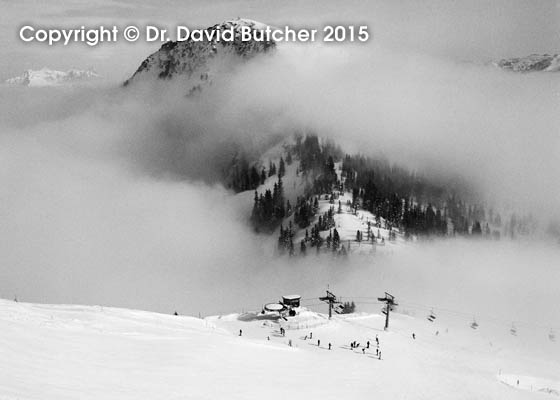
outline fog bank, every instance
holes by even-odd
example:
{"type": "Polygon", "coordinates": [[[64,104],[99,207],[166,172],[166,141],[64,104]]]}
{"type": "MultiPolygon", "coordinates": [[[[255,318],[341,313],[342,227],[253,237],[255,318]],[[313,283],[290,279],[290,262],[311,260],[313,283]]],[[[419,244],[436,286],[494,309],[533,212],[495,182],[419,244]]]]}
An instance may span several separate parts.
{"type": "Polygon", "coordinates": [[[253,194],[233,195],[217,183],[221,170],[239,150],[250,152],[262,148],[299,128],[336,139],[348,152],[383,152],[389,159],[416,170],[471,180],[487,200],[532,211],[545,218],[555,213],[560,202],[556,175],[559,150],[558,77],[551,74],[514,75],[484,65],[458,62],[435,55],[401,52],[373,42],[370,46],[286,46],[272,57],[257,59],[220,77],[197,98],[186,98],[171,82],[148,87],[90,87],[34,89],[0,87],[0,256],[0,296],[24,301],[101,304],[204,315],[256,308],[289,292],[298,292],[308,299],[322,294],[327,284],[341,296],[377,296],[387,289],[407,302],[438,305],[472,315],[484,313],[545,324],[560,319],[553,305],[557,303],[558,249],[532,243],[458,242],[424,243],[392,251],[394,255],[371,258],[351,257],[348,262],[310,257],[300,260],[274,258],[275,237],[256,236],[246,224],[253,194]],[[533,314],[534,302],[544,305],[538,315],[533,314]]]}

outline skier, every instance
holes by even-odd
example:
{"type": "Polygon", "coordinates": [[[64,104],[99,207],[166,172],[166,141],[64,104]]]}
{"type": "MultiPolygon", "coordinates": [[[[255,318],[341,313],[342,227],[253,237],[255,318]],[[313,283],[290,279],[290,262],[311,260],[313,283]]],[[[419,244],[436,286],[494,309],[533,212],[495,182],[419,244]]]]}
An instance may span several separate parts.
{"type": "Polygon", "coordinates": [[[292,341],[293,340],[289,339],[289,346],[292,347],[292,341]]]}
{"type": "Polygon", "coordinates": [[[240,328],[239,332],[239,336],[242,336],[242,331],[240,328]]]}
{"type": "Polygon", "coordinates": [[[367,341],[366,346],[367,349],[369,349],[370,345],[370,343],[371,342],[367,341]]]}
{"type": "Polygon", "coordinates": [[[365,348],[362,348],[362,353],[365,354],[365,348]]]}
{"type": "Polygon", "coordinates": [[[175,310],[174,315],[177,316],[178,316],[178,314],[175,310]]]}
{"type": "Polygon", "coordinates": [[[378,359],[381,360],[381,351],[379,351],[378,359]]]}
{"type": "Polygon", "coordinates": [[[379,342],[378,335],[376,335],[376,342],[378,346],[379,344],[379,342]]]}
{"type": "Polygon", "coordinates": [[[379,348],[377,348],[376,351],[376,356],[380,355],[379,354],[379,348]]]}
{"type": "Polygon", "coordinates": [[[318,345],[316,346],[320,347],[320,341],[318,338],[318,345]]]}
{"type": "Polygon", "coordinates": [[[312,332],[310,332],[309,337],[311,340],[312,338],[312,332]]]}
{"type": "Polygon", "coordinates": [[[412,333],[412,338],[415,339],[415,333],[412,333]]]}
{"type": "Polygon", "coordinates": [[[331,344],[329,341],[328,345],[328,349],[331,350],[331,344]]]}

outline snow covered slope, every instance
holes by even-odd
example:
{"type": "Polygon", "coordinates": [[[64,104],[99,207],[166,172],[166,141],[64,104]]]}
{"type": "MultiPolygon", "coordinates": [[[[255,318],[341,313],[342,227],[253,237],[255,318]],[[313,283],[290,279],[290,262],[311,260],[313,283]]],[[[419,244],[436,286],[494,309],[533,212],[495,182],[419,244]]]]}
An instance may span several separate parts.
{"type": "MultiPolygon", "coordinates": [[[[341,193],[336,191],[336,198],[331,204],[330,193],[322,193],[312,197],[319,197],[318,209],[309,227],[301,229],[295,224],[293,213],[286,217],[281,224],[286,228],[291,222],[295,231],[293,239],[298,254],[300,242],[318,221],[319,217],[333,208],[335,227],[340,236],[341,243],[349,253],[364,254],[389,253],[406,244],[403,234],[396,227],[392,228],[393,238],[384,218],[380,218],[378,222],[376,216],[367,210],[361,209],[354,211],[351,207],[352,193],[346,191],[341,193]],[[357,231],[361,232],[363,238],[359,243],[357,239],[357,231]]],[[[303,196],[313,183],[314,175],[298,173],[300,162],[295,155],[293,163],[285,166],[285,174],[282,178],[285,197],[293,204],[296,204],[298,196],[303,196]]],[[[259,169],[263,166],[268,167],[268,161],[278,165],[281,157],[288,158],[285,148],[291,144],[288,140],[273,147],[263,154],[259,162],[259,169]]],[[[256,189],[259,194],[272,189],[278,178],[277,174],[267,178],[264,184],[256,189]]],[[[254,191],[241,192],[238,196],[244,198],[246,203],[250,203],[253,198],[254,191]]],[[[338,178],[342,183],[346,179],[342,177],[342,162],[336,162],[335,168],[338,178]]],[[[325,240],[329,234],[330,230],[320,231],[320,236],[325,240]]],[[[278,237],[280,227],[273,234],[274,239],[278,237]]],[[[322,251],[330,251],[324,246],[322,251]]]]}
{"type": "Polygon", "coordinates": [[[560,71],[560,55],[551,55],[547,54],[543,55],[533,54],[526,57],[506,59],[505,58],[494,64],[498,67],[516,72],[522,72],[545,71],[549,72],[560,71]]]}
{"type": "Polygon", "coordinates": [[[82,70],[72,69],[65,72],[62,71],[52,70],[45,67],[40,70],[27,70],[20,76],[6,80],[6,84],[20,85],[34,87],[53,86],[87,81],[100,78],[98,74],[91,70],[82,70]]]}
{"type": "Polygon", "coordinates": [[[258,314],[232,315],[202,319],[115,308],[28,304],[0,300],[0,400],[26,399],[237,399],[396,399],[553,399],[560,389],[560,364],[557,342],[538,343],[528,334],[500,334],[482,325],[477,331],[442,317],[433,322],[396,313],[392,313],[390,329],[383,332],[383,316],[362,314],[338,316],[329,321],[326,316],[302,308],[299,315],[285,321],[258,314]],[[376,357],[376,335],[382,356],[376,357]],[[361,344],[355,350],[349,346],[353,340],[361,344]],[[286,329],[285,337],[280,334],[280,325],[286,329]],[[544,352],[532,350],[540,345],[544,352]],[[368,340],[371,347],[363,349],[368,340]]]}

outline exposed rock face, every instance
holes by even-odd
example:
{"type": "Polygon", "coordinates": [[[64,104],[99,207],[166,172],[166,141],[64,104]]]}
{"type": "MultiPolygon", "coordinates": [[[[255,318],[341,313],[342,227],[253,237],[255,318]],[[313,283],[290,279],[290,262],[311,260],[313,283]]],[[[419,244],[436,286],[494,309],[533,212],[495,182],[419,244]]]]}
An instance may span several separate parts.
{"type": "Polygon", "coordinates": [[[547,54],[541,55],[534,54],[529,56],[520,58],[503,59],[494,64],[503,69],[510,70],[516,72],[522,72],[545,71],[551,72],[560,70],[560,55],[551,55],[547,54]]]}
{"type": "Polygon", "coordinates": [[[247,59],[274,49],[277,44],[273,41],[241,40],[241,27],[248,27],[252,30],[259,30],[267,28],[265,24],[245,19],[236,19],[217,24],[206,29],[208,36],[199,41],[190,38],[184,41],[171,41],[166,43],[157,51],[144,60],[132,77],[125,82],[125,86],[143,79],[171,79],[179,77],[188,83],[187,88],[189,93],[200,89],[204,83],[210,81],[212,75],[219,68],[224,66],[218,60],[228,57],[247,59]],[[233,40],[219,40],[219,33],[227,30],[233,30],[234,34],[233,40]]]}

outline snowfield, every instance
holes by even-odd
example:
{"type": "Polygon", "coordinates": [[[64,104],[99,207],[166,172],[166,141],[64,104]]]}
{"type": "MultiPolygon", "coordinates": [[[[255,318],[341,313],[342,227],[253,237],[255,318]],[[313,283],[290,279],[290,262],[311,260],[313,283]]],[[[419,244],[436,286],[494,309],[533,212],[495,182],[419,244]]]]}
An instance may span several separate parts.
{"type": "Polygon", "coordinates": [[[560,369],[559,344],[529,330],[513,335],[506,331],[482,325],[476,331],[462,322],[437,317],[433,323],[422,318],[392,312],[389,331],[383,331],[384,316],[373,314],[335,315],[330,322],[326,315],[301,308],[298,315],[285,321],[270,315],[252,314],[209,317],[205,319],[95,306],[42,305],[0,300],[0,400],[31,399],[287,399],[555,399],[560,391],[560,369]],[[381,361],[376,355],[376,335],[382,352],[381,361]],[[353,340],[360,344],[355,350],[349,346],[353,340]],[[280,334],[280,326],[285,328],[285,336],[280,334]],[[369,340],[370,349],[363,349],[369,340]]]}
{"type": "Polygon", "coordinates": [[[18,85],[30,87],[42,87],[55,86],[90,81],[102,78],[92,70],[85,70],[71,69],[65,72],[54,70],[45,67],[40,70],[27,70],[20,76],[8,79],[4,82],[7,84],[14,85],[18,85]]]}

